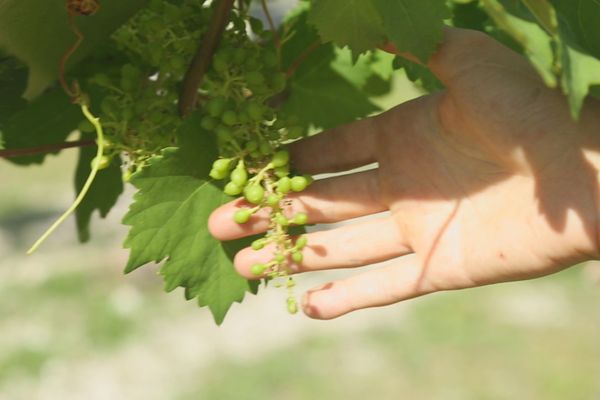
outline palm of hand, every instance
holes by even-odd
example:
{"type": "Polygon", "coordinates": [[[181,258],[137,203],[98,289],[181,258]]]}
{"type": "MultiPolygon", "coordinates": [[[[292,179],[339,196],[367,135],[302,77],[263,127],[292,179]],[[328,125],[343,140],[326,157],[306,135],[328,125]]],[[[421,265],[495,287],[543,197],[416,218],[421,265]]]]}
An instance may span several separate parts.
{"type": "MultiPolygon", "coordinates": [[[[332,222],[390,209],[392,215],[327,232],[313,233],[304,263],[297,269],[306,270],[358,266],[402,256],[391,265],[330,284],[310,292],[305,299],[305,312],[316,318],[331,318],[356,309],[387,304],[439,290],[456,289],[545,275],[596,255],[597,177],[584,151],[588,147],[587,126],[599,123],[588,110],[580,123],[574,123],[569,115],[566,100],[559,94],[545,87],[531,68],[522,58],[487,37],[469,32],[450,31],[445,44],[431,62],[432,69],[446,84],[447,90],[402,105],[378,117],[349,125],[299,143],[293,147],[294,160],[301,169],[313,173],[343,170],[378,160],[379,169],[318,182],[305,194],[299,195],[293,207],[308,211],[312,222],[332,222]]],[[[233,238],[265,229],[260,220],[250,228],[235,227],[224,221],[239,202],[224,207],[215,213],[210,228],[219,238],[233,238]]],[[[241,274],[248,275],[249,265],[267,254],[244,249],[235,260],[241,274]]]]}

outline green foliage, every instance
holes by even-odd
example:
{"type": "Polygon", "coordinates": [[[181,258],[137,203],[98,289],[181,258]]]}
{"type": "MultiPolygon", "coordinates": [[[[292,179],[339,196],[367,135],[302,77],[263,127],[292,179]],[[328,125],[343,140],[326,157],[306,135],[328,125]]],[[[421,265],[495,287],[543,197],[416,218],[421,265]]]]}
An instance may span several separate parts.
{"type": "Polygon", "coordinates": [[[182,145],[180,149],[169,148],[164,150],[162,155],[153,158],[145,169],[132,176],[132,184],[139,190],[123,222],[132,228],[123,246],[132,250],[125,271],[130,272],[147,263],[164,261],[161,271],[166,283],[165,290],[171,291],[180,286],[185,288],[186,299],[198,297],[198,303],[209,307],[217,323],[221,323],[232,303],[241,301],[247,291],[256,292],[256,286],[242,278],[233,269],[231,259],[236,250],[244,246],[244,242],[224,244],[213,238],[207,230],[208,217],[214,209],[230,199],[223,191],[208,180],[208,173],[217,151],[213,137],[200,128],[198,116],[191,116],[181,128],[180,135],[182,145]]]}
{"type": "MultiPolygon", "coordinates": [[[[395,71],[403,68],[408,78],[429,92],[443,90],[443,86],[426,65],[442,39],[444,24],[486,32],[527,57],[548,86],[562,89],[568,99],[572,114],[576,119],[588,94],[600,96],[600,2],[592,0],[451,0],[317,0],[306,2],[283,21],[276,34],[265,29],[258,19],[247,15],[250,0],[238,2],[214,55],[208,63],[200,88],[199,113],[183,121],[177,113],[177,102],[185,75],[200,42],[204,43],[217,2],[206,3],[200,0],[172,0],[132,1],[102,0],[100,12],[90,17],[76,16],[73,20],[86,38],[68,62],[67,80],[77,79],[103,123],[108,143],[102,158],[113,161],[98,176],[76,214],[79,240],[88,241],[90,217],[97,210],[103,218],[113,207],[130,175],[138,192],[124,221],[131,229],[124,246],[131,250],[127,272],[150,262],[165,262],[161,270],[168,292],[182,286],[186,297],[209,307],[219,324],[232,304],[242,300],[246,292],[256,292],[257,284],[238,277],[230,261],[235,251],[251,242],[220,243],[207,232],[207,219],[214,208],[231,199],[228,195],[242,195],[258,207],[244,208],[234,215],[237,223],[247,223],[258,209],[268,206],[272,225],[280,230],[281,251],[255,271],[265,275],[284,265],[288,256],[300,263],[303,254],[288,239],[288,225],[307,223],[306,215],[285,216],[280,207],[288,193],[304,189],[311,180],[290,170],[287,154],[278,147],[303,136],[312,128],[331,128],[381,111],[372,99],[390,92],[395,71]],[[418,63],[377,50],[378,46],[391,43],[402,53],[411,53],[418,63]],[[210,178],[228,182],[217,186],[210,178]],[[253,39],[246,32],[250,25],[253,39]]],[[[63,0],[0,0],[0,149],[18,149],[60,144],[75,129],[90,133],[78,109],[56,84],[59,61],[75,40],[63,0]]],[[[96,148],[82,148],[76,172],[76,190],[80,191],[96,148]]],[[[44,153],[10,160],[23,166],[44,161],[44,153]]],[[[252,246],[261,249],[274,237],[267,235],[252,246]]],[[[298,310],[294,298],[287,301],[290,311],[298,310]]]]}
{"type": "MultiPolygon", "coordinates": [[[[120,166],[121,162],[120,157],[115,157],[107,168],[98,171],[96,178],[86,196],[75,212],[78,237],[81,242],[87,242],[90,237],[90,229],[89,227],[92,214],[97,210],[102,218],[106,217],[108,213],[116,203],[124,188],[120,166]]],[[[89,174],[91,161],[94,159],[96,152],[95,148],[91,147],[81,148],[75,175],[75,191],[78,193],[82,188],[89,174]]]]}

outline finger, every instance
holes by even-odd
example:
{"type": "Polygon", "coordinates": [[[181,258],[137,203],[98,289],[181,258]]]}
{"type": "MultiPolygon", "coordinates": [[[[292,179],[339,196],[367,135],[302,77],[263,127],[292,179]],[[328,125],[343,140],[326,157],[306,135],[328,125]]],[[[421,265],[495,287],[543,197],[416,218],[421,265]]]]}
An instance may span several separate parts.
{"type": "Polygon", "coordinates": [[[394,265],[380,269],[374,270],[343,280],[333,282],[316,289],[311,290],[305,294],[303,301],[303,310],[310,317],[317,319],[330,319],[338,317],[352,311],[367,308],[387,305],[433,292],[434,288],[422,273],[421,265],[415,255],[409,255],[399,259],[394,265]]]}
{"type": "Polygon", "coordinates": [[[377,129],[371,117],[322,132],[306,139],[292,143],[290,147],[292,163],[297,169],[305,173],[313,174],[343,171],[366,165],[376,161],[376,144],[377,129]]]}
{"type": "MultiPolygon", "coordinates": [[[[289,195],[290,205],[285,207],[284,212],[287,216],[292,216],[299,212],[305,212],[308,217],[308,223],[332,223],[387,210],[380,197],[379,182],[377,169],[363,172],[325,179],[317,180],[304,191],[296,194],[289,195]]],[[[249,204],[242,199],[238,199],[222,206],[213,212],[209,219],[209,229],[213,236],[220,240],[230,240],[263,232],[268,229],[270,209],[265,208],[253,215],[246,224],[238,224],[232,219],[235,212],[241,208],[248,208],[249,204]]]]}
{"type": "MultiPolygon", "coordinates": [[[[297,272],[302,272],[328,269],[357,267],[384,261],[407,254],[411,251],[397,224],[391,216],[333,229],[306,234],[307,246],[302,250],[303,258],[302,263],[291,263],[291,269],[297,272]]],[[[234,263],[237,270],[242,276],[252,279],[258,278],[250,272],[251,266],[257,263],[267,263],[273,258],[274,246],[268,246],[261,250],[256,251],[251,248],[245,248],[236,255],[234,263]]]]}

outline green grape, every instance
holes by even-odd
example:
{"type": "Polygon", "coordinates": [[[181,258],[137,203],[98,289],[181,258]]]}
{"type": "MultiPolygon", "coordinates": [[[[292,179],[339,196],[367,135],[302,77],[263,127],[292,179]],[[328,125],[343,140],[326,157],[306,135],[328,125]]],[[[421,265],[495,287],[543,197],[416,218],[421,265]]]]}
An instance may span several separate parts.
{"type": "Polygon", "coordinates": [[[258,263],[252,265],[250,270],[253,275],[258,276],[263,275],[267,268],[266,264],[258,263]]]}
{"type": "Polygon", "coordinates": [[[217,97],[208,101],[206,105],[207,110],[210,116],[215,117],[217,117],[221,115],[225,110],[227,103],[226,99],[222,97],[217,97]]]}
{"type": "Polygon", "coordinates": [[[292,178],[291,179],[291,188],[294,192],[298,192],[302,191],[307,187],[309,183],[307,178],[303,176],[296,176],[292,178]]]}
{"type": "Polygon", "coordinates": [[[264,111],[260,104],[259,104],[255,102],[252,102],[248,104],[247,108],[247,112],[250,118],[254,121],[259,122],[263,120],[264,111]]]}
{"type": "Polygon", "coordinates": [[[233,60],[235,64],[240,64],[246,59],[247,53],[245,49],[243,48],[236,48],[233,55],[233,60]]]}
{"type": "Polygon", "coordinates": [[[253,249],[258,251],[264,248],[266,244],[266,240],[263,238],[259,239],[257,239],[252,242],[251,247],[253,249]]]}
{"type": "Polygon", "coordinates": [[[230,176],[231,181],[241,188],[243,188],[246,184],[248,180],[248,177],[247,172],[243,164],[241,162],[232,172],[230,176]]]}
{"type": "Polygon", "coordinates": [[[218,121],[215,119],[209,116],[204,116],[202,119],[200,124],[203,129],[210,131],[214,130],[218,125],[218,121]]]}
{"type": "Polygon", "coordinates": [[[96,157],[90,162],[91,168],[95,168],[97,166],[98,170],[102,170],[108,168],[113,160],[111,158],[105,155],[101,155],[100,157],[96,157]]]}
{"type": "Polygon", "coordinates": [[[214,56],[212,61],[212,65],[215,70],[219,72],[223,72],[227,70],[228,68],[228,62],[221,56],[217,54],[217,55],[214,56]]]}
{"type": "Polygon", "coordinates": [[[272,153],[273,149],[272,145],[268,142],[266,141],[262,141],[259,146],[259,150],[261,154],[266,156],[272,153]]]}
{"type": "Polygon", "coordinates": [[[245,187],[244,191],[244,195],[247,201],[253,204],[260,204],[262,201],[264,197],[264,190],[261,185],[256,184],[252,184],[245,187]]]}
{"type": "Polygon", "coordinates": [[[216,131],[218,139],[225,143],[230,142],[234,140],[233,135],[232,129],[230,127],[223,125],[219,125],[216,129],[216,131]]]}
{"type": "Polygon", "coordinates": [[[209,176],[212,178],[216,180],[221,180],[226,178],[227,176],[227,170],[219,170],[212,168],[209,174],[209,176]]]}
{"type": "Polygon", "coordinates": [[[232,126],[238,123],[238,119],[237,115],[234,111],[230,110],[223,112],[221,119],[223,123],[229,126],[232,126]]]}
{"type": "Polygon", "coordinates": [[[242,191],[242,186],[239,185],[232,181],[230,181],[225,185],[224,189],[224,193],[230,196],[236,196],[243,192],[242,191]]]}
{"type": "Polygon", "coordinates": [[[298,213],[293,217],[293,223],[299,225],[303,225],[307,223],[308,221],[308,217],[306,213],[302,212],[298,213]]]}
{"type": "Polygon", "coordinates": [[[269,82],[270,85],[273,91],[277,93],[282,91],[285,88],[287,79],[285,74],[281,73],[277,73],[270,77],[269,82]]]}
{"type": "Polygon", "coordinates": [[[254,159],[257,159],[261,157],[261,153],[257,150],[250,152],[250,156],[254,159]]]}
{"type": "Polygon", "coordinates": [[[276,223],[282,226],[288,226],[289,224],[289,220],[282,214],[280,213],[276,215],[275,220],[276,223]]]}
{"type": "Polygon", "coordinates": [[[248,57],[250,58],[247,58],[244,64],[244,66],[245,70],[250,71],[254,71],[260,68],[260,61],[253,57],[248,57]]]}
{"type": "Polygon", "coordinates": [[[226,158],[222,158],[214,161],[213,164],[212,168],[219,171],[225,172],[229,169],[232,159],[226,158]]]}
{"type": "Polygon", "coordinates": [[[278,178],[282,178],[288,176],[290,172],[289,167],[288,165],[281,167],[274,168],[275,174],[278,178]]]}
{"type": "Polygon", "coordinates": [[[303,236],[298,237],[295,243],[295,247],[300,250],[301,249],[305,247],[308,241],[306,236],[303,235],[303,236]]]}
{"type": "Polygon", "coordinates": [[[239,211],[238,209],[234,215],[234,221],[237,223],[242,224],[247,222],[250,218],[253,212],[249,209],[240,209],[239,211]]]}
{"type": "Polygon", "coordinates": [[[112,86],[111,80],[110,80],[109,76],[103,73],[101,73],[94,75],[91,79],[92,83],[96,84],[97,85],[105,87],[109,87],[112,86]]]}
{"type": "Polygon", "coordinates": [[[278,180],[277,185],[277,190],[279,193],[286,194],[290,192],[291,188],[291,179],[288,177],[283,177],[278,180]]]}
{"type": "Polygon", "coordinates": [[[264,76],[258,71],[251,71],[245,74],[245,79],[248,84],[253,86],[257,86],[263,84],[264,82],[264,76]]]}
{"type": "Polygon", "coordinates": [[[289,161],[289,152],[286,150],[281,150],[279,151],[278,151],[274,154],[272,159],[272,163],[274,167],[283,167],[287,165],[289,161]]]}
{"type": "Polygon", "coordinates": [[[272,207],[276,207],[278,205],[281,198],[277,195],[273,193],[271,195],[270,193],[266,200],[268,205],[272,207]]]}
{"type": "Polygon", "coordinates": [[[293,251],[291,256],[292,260],[296,263],[298,264],[302,262],[303,260],[303,256],[302,252],[297,251],[293,251]]]}
{"type": "Polygon", "coordinates": [[[287,299],[287,309],[290,314],[296,314],[298,311],[298,306],[296,300],[292,297],[291,297],[287,299]]]}
{"type": "Polygon", "coordinates": [[[120,105],[117,100],[113,97],[109,96],[104,98],[100,105],[101,111],[105,114],[110,116],[116,119],[120,113],[120,105]]]}
{"type": "Polygon", "coordinates": [[[285,261],[285,257],[284,254],[280,253],[279,253],[275,255],[275,261],[280,264],[284,262],[285,261]]]}

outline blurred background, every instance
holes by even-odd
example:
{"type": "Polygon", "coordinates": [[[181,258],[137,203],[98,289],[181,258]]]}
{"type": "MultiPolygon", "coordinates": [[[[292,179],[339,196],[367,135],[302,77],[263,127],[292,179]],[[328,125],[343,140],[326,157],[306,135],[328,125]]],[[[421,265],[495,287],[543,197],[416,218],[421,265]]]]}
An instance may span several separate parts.
{"type": "MultiPolygon", "coordinates": [[[[208,311],[184,300],[182,291],[165,294],[156,267],[144,267],[125,277],[122,272],[128,254],[120,247],[127,231],[120,223],[132,194],[131,188],[106,220],[94,219],[91,243],[78,245],[72,218],[31,257],[24,253],[39,234],[69,205],[73,198],[72,171],[76,161],[76,150],[49,157],[45,167],[20,168],[0,161],[0,400],[62,399],[115,400],[258,399],[298,400],[303,399],[600,399],[600,290],[597,264],[580,266],[544,279],[455,292],[440,293],[385,308],[362,311],[331,321],[312,321],[302,315],[289,316],[285,309],[285,291],[269,288],[233,307],[222,326],[216,327],[208,311]]],[[[385,108],[419,94],[405,79],[396,79],[393,98],[378,99],[385,108]]],[[[300,276],[298,295],[308,288],[354,271],[335,271],[300,276]]]]}

